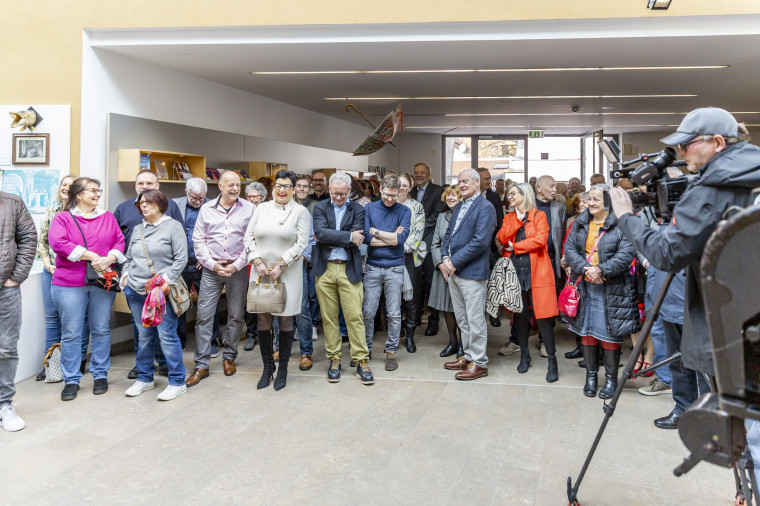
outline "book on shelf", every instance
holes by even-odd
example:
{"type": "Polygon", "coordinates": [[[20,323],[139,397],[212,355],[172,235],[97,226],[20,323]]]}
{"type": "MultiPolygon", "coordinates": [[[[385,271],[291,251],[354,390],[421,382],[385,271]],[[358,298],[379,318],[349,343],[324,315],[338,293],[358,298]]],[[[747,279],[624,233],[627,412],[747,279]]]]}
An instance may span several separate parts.
{"type": "Polygon", "coordinates": [[[140,158],[140,170],[150,170],[150,154],[148,153],[141,153],[140,158]]]}
{"type": "Polygon", "coordinates": [[[207,181],[218,181],[220,177],[220,173],[218,169],[208,167],[210,168],[206,168],[206,177],[207,181]]]}
{"type": "Polygon", "coordinates": [[[179,180],[188,180],[193,177],[186,162],[175,161],[173,164],[174,169],[179,180]]]}
{"type": "Polygon", "coordinates": [[[169,179],[169,177],[166,162],[157,159],[154,163],[158,179],[165,179],[163,180],[169,179]]]}

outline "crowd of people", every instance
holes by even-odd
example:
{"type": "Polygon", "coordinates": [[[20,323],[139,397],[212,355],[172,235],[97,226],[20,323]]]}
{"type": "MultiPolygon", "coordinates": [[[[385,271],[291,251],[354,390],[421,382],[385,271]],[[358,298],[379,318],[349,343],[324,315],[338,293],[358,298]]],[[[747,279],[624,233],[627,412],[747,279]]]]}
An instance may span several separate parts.
{"type": "MultiPolygon", "coordinates": [[[[548,384],[558,381],[560,370],[554,331],[561,320],[577,335],[576,348],[564,355],[586,369],[584,395],[609,399],[617,388],[622,343],[627,336],[636,339],[658,287],[656,270],[622,231],[610,201],[611,189],[602,174],[593,174],[587,190],[578,178],[559,184],[548,174],[523,183],[500,179],[493,182],[486,168],[461,170],[454,185],[434,184],[428,164],[418,162],[410,173],[387,173],[380,179],[358,180],[346,173],[299,175],[287,170],[242,187],[239,175],[229,170],[219,177],[219,196],[209,201],[206,181],[194,177],[186,182],[185,197],[171,200],[161,192],[156,174],[146,170],[136,175],[135,196],[120,204],[113,213],[98,208],[103,190],[95,178],[67,176],[61,181],[58,200],[48,211],[38,236],[22,201],[2,193],[2,254],[0,266],[0,312],[20,312],[19,284],[27,277],[35,251],[42,261],[47,349],[60,342],[64,402],[77,398],[81,376],[90,368],[95,396],[107,392],[110,361],[110,315],[116,292],[87,283],[90,269],[121,286],[130,308],[136,359],[126,396],[137,396],[155,387],[155,372],[169,379],[158,400],[170,401],[208,377],[210,360],[221,353],[225,376],[235,375],[240,339],[248,352],[259,346],[264,368],[256,388],[284,389],[294,340],[299,342],[299,370],[309,370],[321,322],[330,383],[342,379],[342,342],[349,341],[350,366],[364,385],[375,381],[370,366],[376,331],[388,330],[382,352],[384,369],[393,372],[408,359],[398,353],[403,339],[407,355],[415,353],[423,314],[428,313],[424,336],[438,336],[442,313],[448,336],[440,356],[457,380],[475,380],[489,375],[488,326],[500,327],[503,319],[485,313],[486,299],[500,300],[497,286],[517,294],[522,311],[511,312],[510,334],[498,353],[505,356],[520,352],[516,372],[525,373],[531,365],[530,330],[537,330],[548,384]],[[166,302],[160,324],[145,325],[145,308],[156,290],[166,296],[180,277],[197,296],[194,363],[188,375],[182,356],[188,337],[186,317],[166,302]],[[284,286],[282,305],[255,305],[247,295],[250,285],[262,283],[284,286]],[[580,291],[578,313],[561,315],[557,297],[567,282],[580,291]],[[226,294],[226,326],[219,326],[220,298],[226,294]],[[604,385],[597,383],[600,363],[605,367],[604,385]]],[[[672,384],[676,406],[671,414],[654,422],[661,428],[675,428],[685,406],[709,388],[704,377],[676,362],[639,391],[645,395],[669,394],[672,384]]],[[[19,430],[24,425],[10,404],[14,394],[15,350],[18,328],[0,324],[0,422],[6,430],[19,430]]],[[[674,326],[683,323],[683,284],[675,283],[669,293],[668,310],[636,366],[640,370],[674,350],[674,326]]],[[[669,225],[644,212],[645,226],[657,231],[669,225]]],[[[677,146],[683,155],[695,141],[677,146]]],[[[618,181],[617,186],[632,189],[629,181],[618,181]]]]}

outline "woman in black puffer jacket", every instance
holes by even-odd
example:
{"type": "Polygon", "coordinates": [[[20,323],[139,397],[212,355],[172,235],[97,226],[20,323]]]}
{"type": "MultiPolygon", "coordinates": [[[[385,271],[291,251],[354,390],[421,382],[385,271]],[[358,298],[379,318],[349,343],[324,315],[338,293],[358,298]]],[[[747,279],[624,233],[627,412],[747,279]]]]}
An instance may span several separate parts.
{"type": "Polygon", "coordinates": [[[584,278],[577,284],[581,296],[577,316],[569,319],[571,330],[581,336],[586,370],[585,395],[591,397],[597,396],[598,349],[601,342],[606,373],[606,383],[599,393],[599,398],[608,399],[612,397],[617,387],[617,377],[620,360],[620,347],[625,335],[638,331],[641,327],[634,280],[630,270],[635,251],[633,246],[617,227],[617,219],[609,210],[608,185],[596,185],[589,190],[589,208],[577,217],[565,244],[565,258],[572,271],[569,282],[574,282],[580,277],[584,278]]]}

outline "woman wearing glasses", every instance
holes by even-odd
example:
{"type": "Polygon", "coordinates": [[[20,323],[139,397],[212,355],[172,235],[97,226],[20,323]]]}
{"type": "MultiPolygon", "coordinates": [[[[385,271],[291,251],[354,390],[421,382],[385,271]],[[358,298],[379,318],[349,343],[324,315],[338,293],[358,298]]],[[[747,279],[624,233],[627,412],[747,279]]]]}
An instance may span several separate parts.
{"type": "Polygon", "coordinates": [[[97,207],[102,194],[99,180],[81,177],[71,183],[67,203],[63,211],[54,216],[48,234],[49,245],[55,254],[56,269],[53,274],[51,294],[61,318],[62,333],[61,340],[61,366],[65,383],[61,396],[64,401],[76,399],[82,373],[80,372],[82,338],[85,315],[89,318],[91,349],[90,370],[94,380],[93,395],[103,394],[108,390],[107,373],[110,367],[110,315],[116,292],[86,285],[85,280],[88,260],[95,270],[102,272],[111,271],[114,264],[124,262],[124,237],[113,214],[97,207]]]}
{"type": "Polygon", "coordinates": [[[528,343],[530,324],[531,307],[537,321],[548,355],[548,365],[546,380],[549,384],[558,380],[558,368],[553,329],[553,318],[559,314],[553,270],[547,249],[547,244],[550,231],[545,213],[537,209],[535,195],[529,183],[512,183],[507,192],[507,199],[513,211],[505,216],[497,238],[503,246],[503,256],[511,258],[521,286],[522,293],[523,311],[514,315],[514,324],[520,346],[521,356],[517,370],[519,374],[527,372],[531,362],[528,343]]]}
{"type": "Polygon", "coordinates": [[[273,388],[278,391],[286,386],[287,370],[295,329],[295,316],[301,313],[303,281],[302,255],[309,241],[310,217],[308,210],[293,199],[297,177],[292,171],[282,170],[276,174],[273,189],[273,200],[262,203],[256,209],[246,231],[244,242],[249,262],[255,267],[251,272],[251,282],[260,276],[264,278],[270,277],[286,286],[286,303],[284,311],[278,314],[257,313],[257,325],[264,370],[257,388],[264,388],[269,385],[275,370],[273,354],[273,338],[272,333],[273,317],[278,316],[280,332],[279,367],[273,388]]]}

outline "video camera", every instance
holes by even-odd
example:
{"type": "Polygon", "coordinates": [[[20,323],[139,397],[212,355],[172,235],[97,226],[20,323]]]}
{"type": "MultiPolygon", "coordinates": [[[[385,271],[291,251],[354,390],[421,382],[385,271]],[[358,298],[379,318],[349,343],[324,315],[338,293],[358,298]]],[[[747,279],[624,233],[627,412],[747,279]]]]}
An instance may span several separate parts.
{"type": "Polygon", "coordinates": [[[686,166],[684,161],[675,162],[676,154],[674,148],[668,147],[658,153],[646,154],[634,160],[626,162],[620,162],[620,149],[615,141],[610,139],[605,139],[597,142],[610,163],[621,165],[622,169],[614,169],[610,171],[610,177],[614,179],[627,178],[637,186],[646,185],[646,191],[642,191],[637,188],[628,193],[636,210],[649,206],[653,208],[658,216],[668,219],[672,216],[673,210],[683,194],[694,181],[695,176],[670,177],[667,171],[668,167],[686,166]],[[638,167],[626,168],[638,162],[643,162],[638,167]]]}

